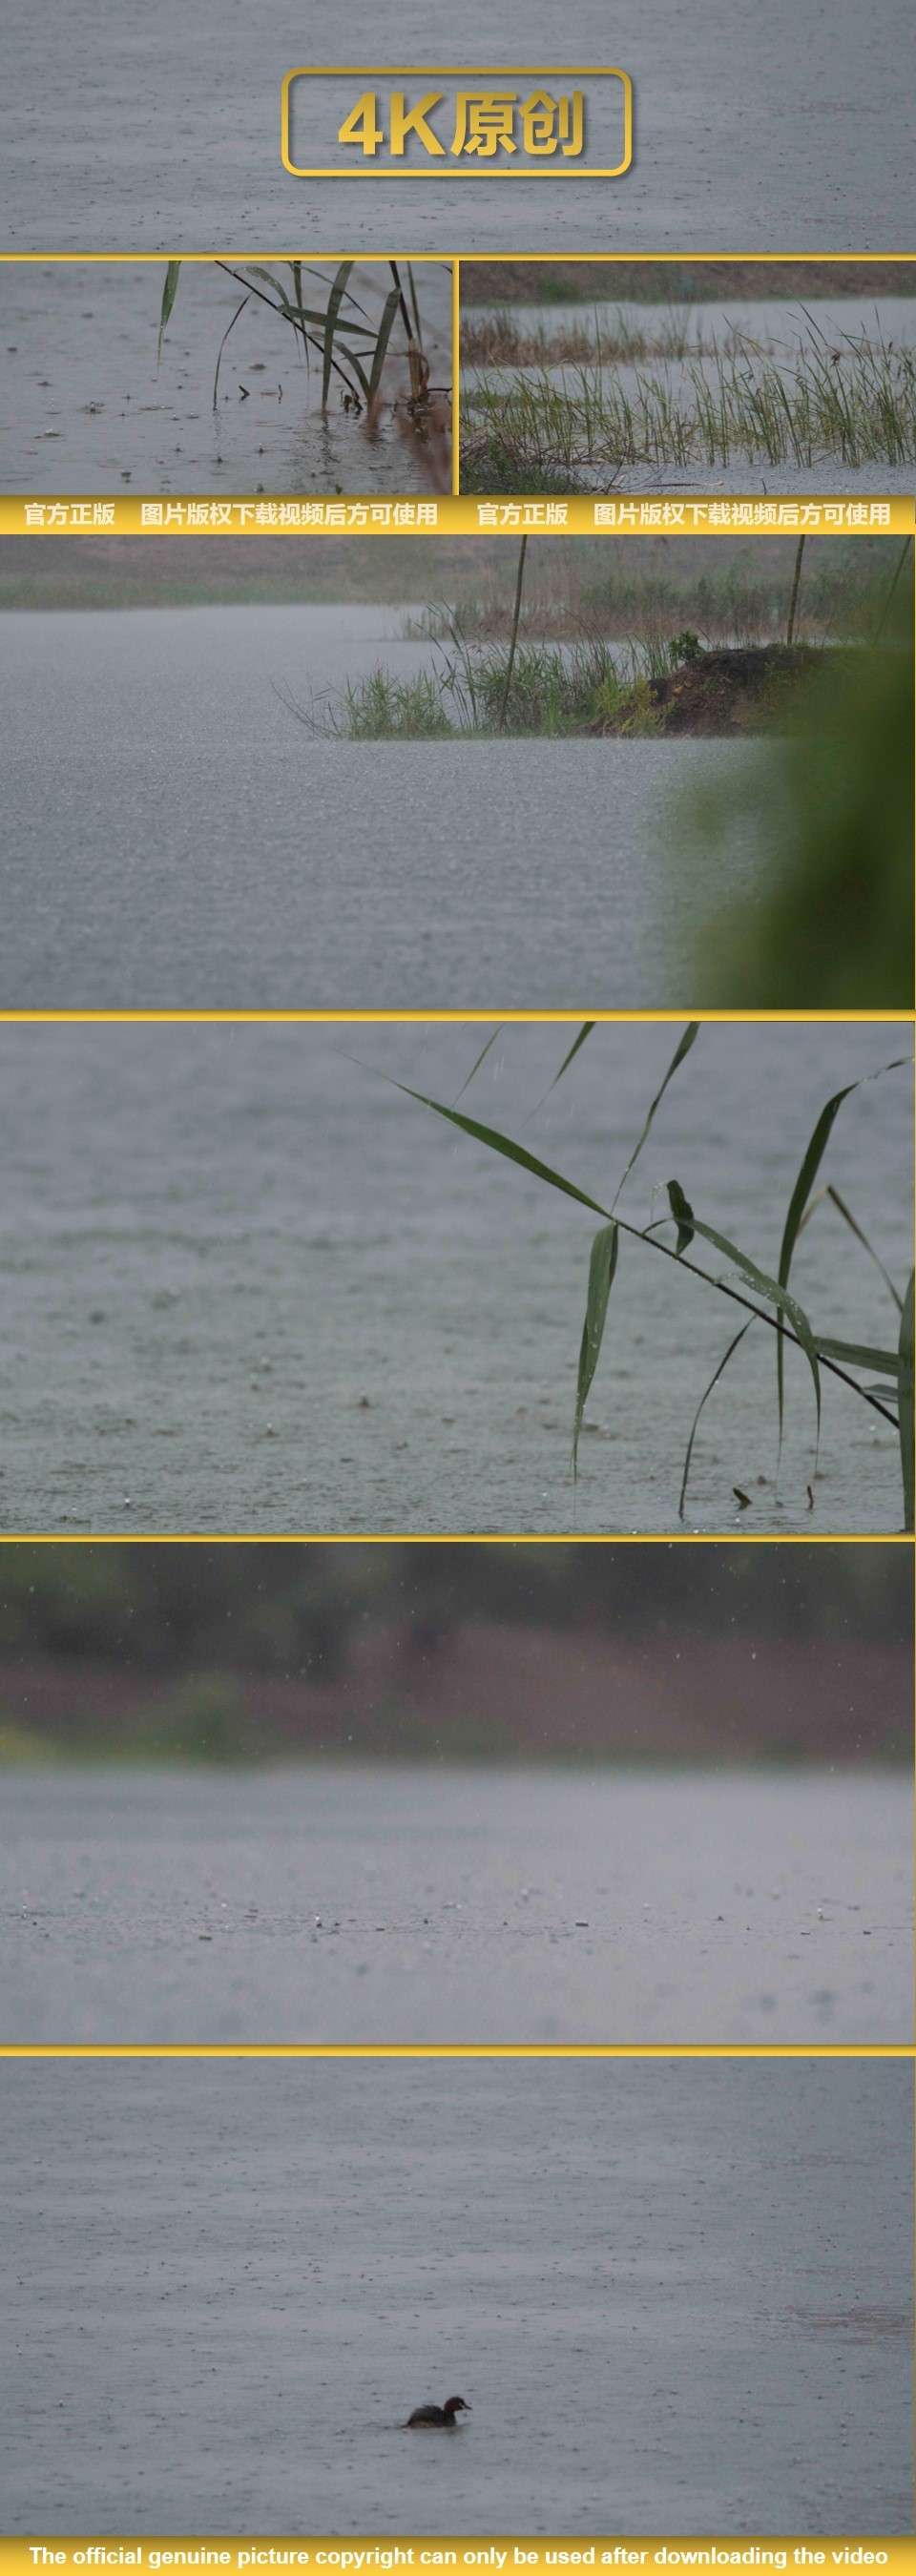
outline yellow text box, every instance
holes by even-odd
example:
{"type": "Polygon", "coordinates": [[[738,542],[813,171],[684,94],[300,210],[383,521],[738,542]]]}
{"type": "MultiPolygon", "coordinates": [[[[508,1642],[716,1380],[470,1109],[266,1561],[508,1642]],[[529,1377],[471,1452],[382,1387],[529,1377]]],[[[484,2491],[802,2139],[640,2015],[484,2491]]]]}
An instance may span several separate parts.
{"type": "Polygon", "coordinates": [[[281,99],[281,153],[285,169],[296,178],[583,178],[616,179],[627,173],[633,158],[633,88],[629,75],[617,67],[385,67],[299,66],[285,75],[281,99]],[[294,159],[298,83],[334,84],[315,105],[316,159],[294,159]],[[612,98],[620,130],[620,156],[614,161],[587,159],[590,126],[606,117],[612,98]],[[599,84],[620,84],[619,99],[599,84]],[[320,157],[330,149],[342,151],[343,159],[320,157]]]}
{"type": "Polygon", "coordinates": [[[0,535],[182,535],[505,534],[533,533],[602,536],[669,533],[688,535],[911,534],[916,526],[916,504],[912,499],[877,495],[843,500],[836,497],[645,497],[609,501],[581,496],[564,499],[438,496],[429,498],[352,496],[316,499],[294,495],[205,498],[198,496],[6,496],[0,497],[0,535]]]}

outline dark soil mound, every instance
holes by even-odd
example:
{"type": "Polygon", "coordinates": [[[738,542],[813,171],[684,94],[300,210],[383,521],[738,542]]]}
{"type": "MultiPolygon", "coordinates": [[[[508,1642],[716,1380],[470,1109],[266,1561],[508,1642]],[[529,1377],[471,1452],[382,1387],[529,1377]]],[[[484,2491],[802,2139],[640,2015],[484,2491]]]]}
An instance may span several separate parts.
{"type": "MultiPolygon", "coordinates": [[[[669,673],[653,676],[644,685],[663,734],[719,737],[779,731],[783,719],[797,700],[800,683],[806,683],[823,665],[823,651],[807,644],[771,645],[725,648],[698,654],[669,673]]],[[[629,692],[616,710],[589,729],[595,733],[613,736],[635,732],[629,692]]]]}
{"type": "Polygon", "coordinates": [[[819,649],[805,645],[770,645],[722,649],[700,655],[674,672],[649,681],[654,701],[664,712],[664,730],[669,733],[689,733],[701,735],[732,735],[759,728],[764,701],[767,713],[776,716],[781,705],[795,695],[795,682],[810,676],[823,660],[819,649]]]}

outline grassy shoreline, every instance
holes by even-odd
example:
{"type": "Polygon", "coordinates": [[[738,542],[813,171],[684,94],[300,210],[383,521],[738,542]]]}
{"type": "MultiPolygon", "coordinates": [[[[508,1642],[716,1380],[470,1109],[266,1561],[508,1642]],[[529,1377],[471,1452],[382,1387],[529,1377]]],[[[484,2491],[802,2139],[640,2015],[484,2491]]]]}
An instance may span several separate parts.
{"type": "Polygon", "coordinates": [[[312,734],[345,741],[529,738],[632,739],[770,737],[788,733],[817,716],[819,686],[826,677],[831,690],[841,687],[852,697],[870,675],[877,658],[862,646],[843,646],[828,653],[811,643],[775,641],[702,650],[696,633],[686,629],[680,635],[613,648],[598,637],[579,638],[567,646],[542,641],[511,648],[471,646],[456,630],[425,669],[402,677],[382,662],[334,693],[316,695],[306,707],[287,694],[288,711],[312,734]]]}

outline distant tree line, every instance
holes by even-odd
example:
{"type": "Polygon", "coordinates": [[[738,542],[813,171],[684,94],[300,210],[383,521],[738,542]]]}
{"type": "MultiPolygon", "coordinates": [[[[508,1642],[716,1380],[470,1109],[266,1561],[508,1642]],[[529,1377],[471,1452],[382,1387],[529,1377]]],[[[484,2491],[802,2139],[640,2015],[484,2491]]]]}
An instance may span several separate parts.
{"type": "Polygon", "coordinates": [[[910,1643],[913,1631],[913,1558],[909,1548],[891,1544],[754,1545],[666,1543],[276,1543],[100,1543],[0,1546],[0,1657],[8,1663],[37,1655],[108,1662],[143,1673],[181,1673],[200,1668],[334,1680],[344,1669],[361,1627],[383,1625],[410,1635],[421,1649],[441,1642],[462,1625],[479,1620],[544,1628],[599,1628],[649,1644],[672,1634],[712,1638],[753,1632],[765,1638],[877,1641],[892,1647],[910,1643]]]}

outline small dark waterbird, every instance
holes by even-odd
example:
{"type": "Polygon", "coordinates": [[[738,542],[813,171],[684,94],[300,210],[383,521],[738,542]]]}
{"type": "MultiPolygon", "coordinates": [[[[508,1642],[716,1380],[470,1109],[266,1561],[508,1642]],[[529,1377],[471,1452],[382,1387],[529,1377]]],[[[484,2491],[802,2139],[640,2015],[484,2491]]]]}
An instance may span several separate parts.
{"type": "Polygon", "coordinates": [[[461,2396],[450,2396],[442,2407],[430,2404],[422,2406],[414,2410],[401,2429],[456,2429],[455,2418],[459,2411],[472,2411],[461,2396]]]}

